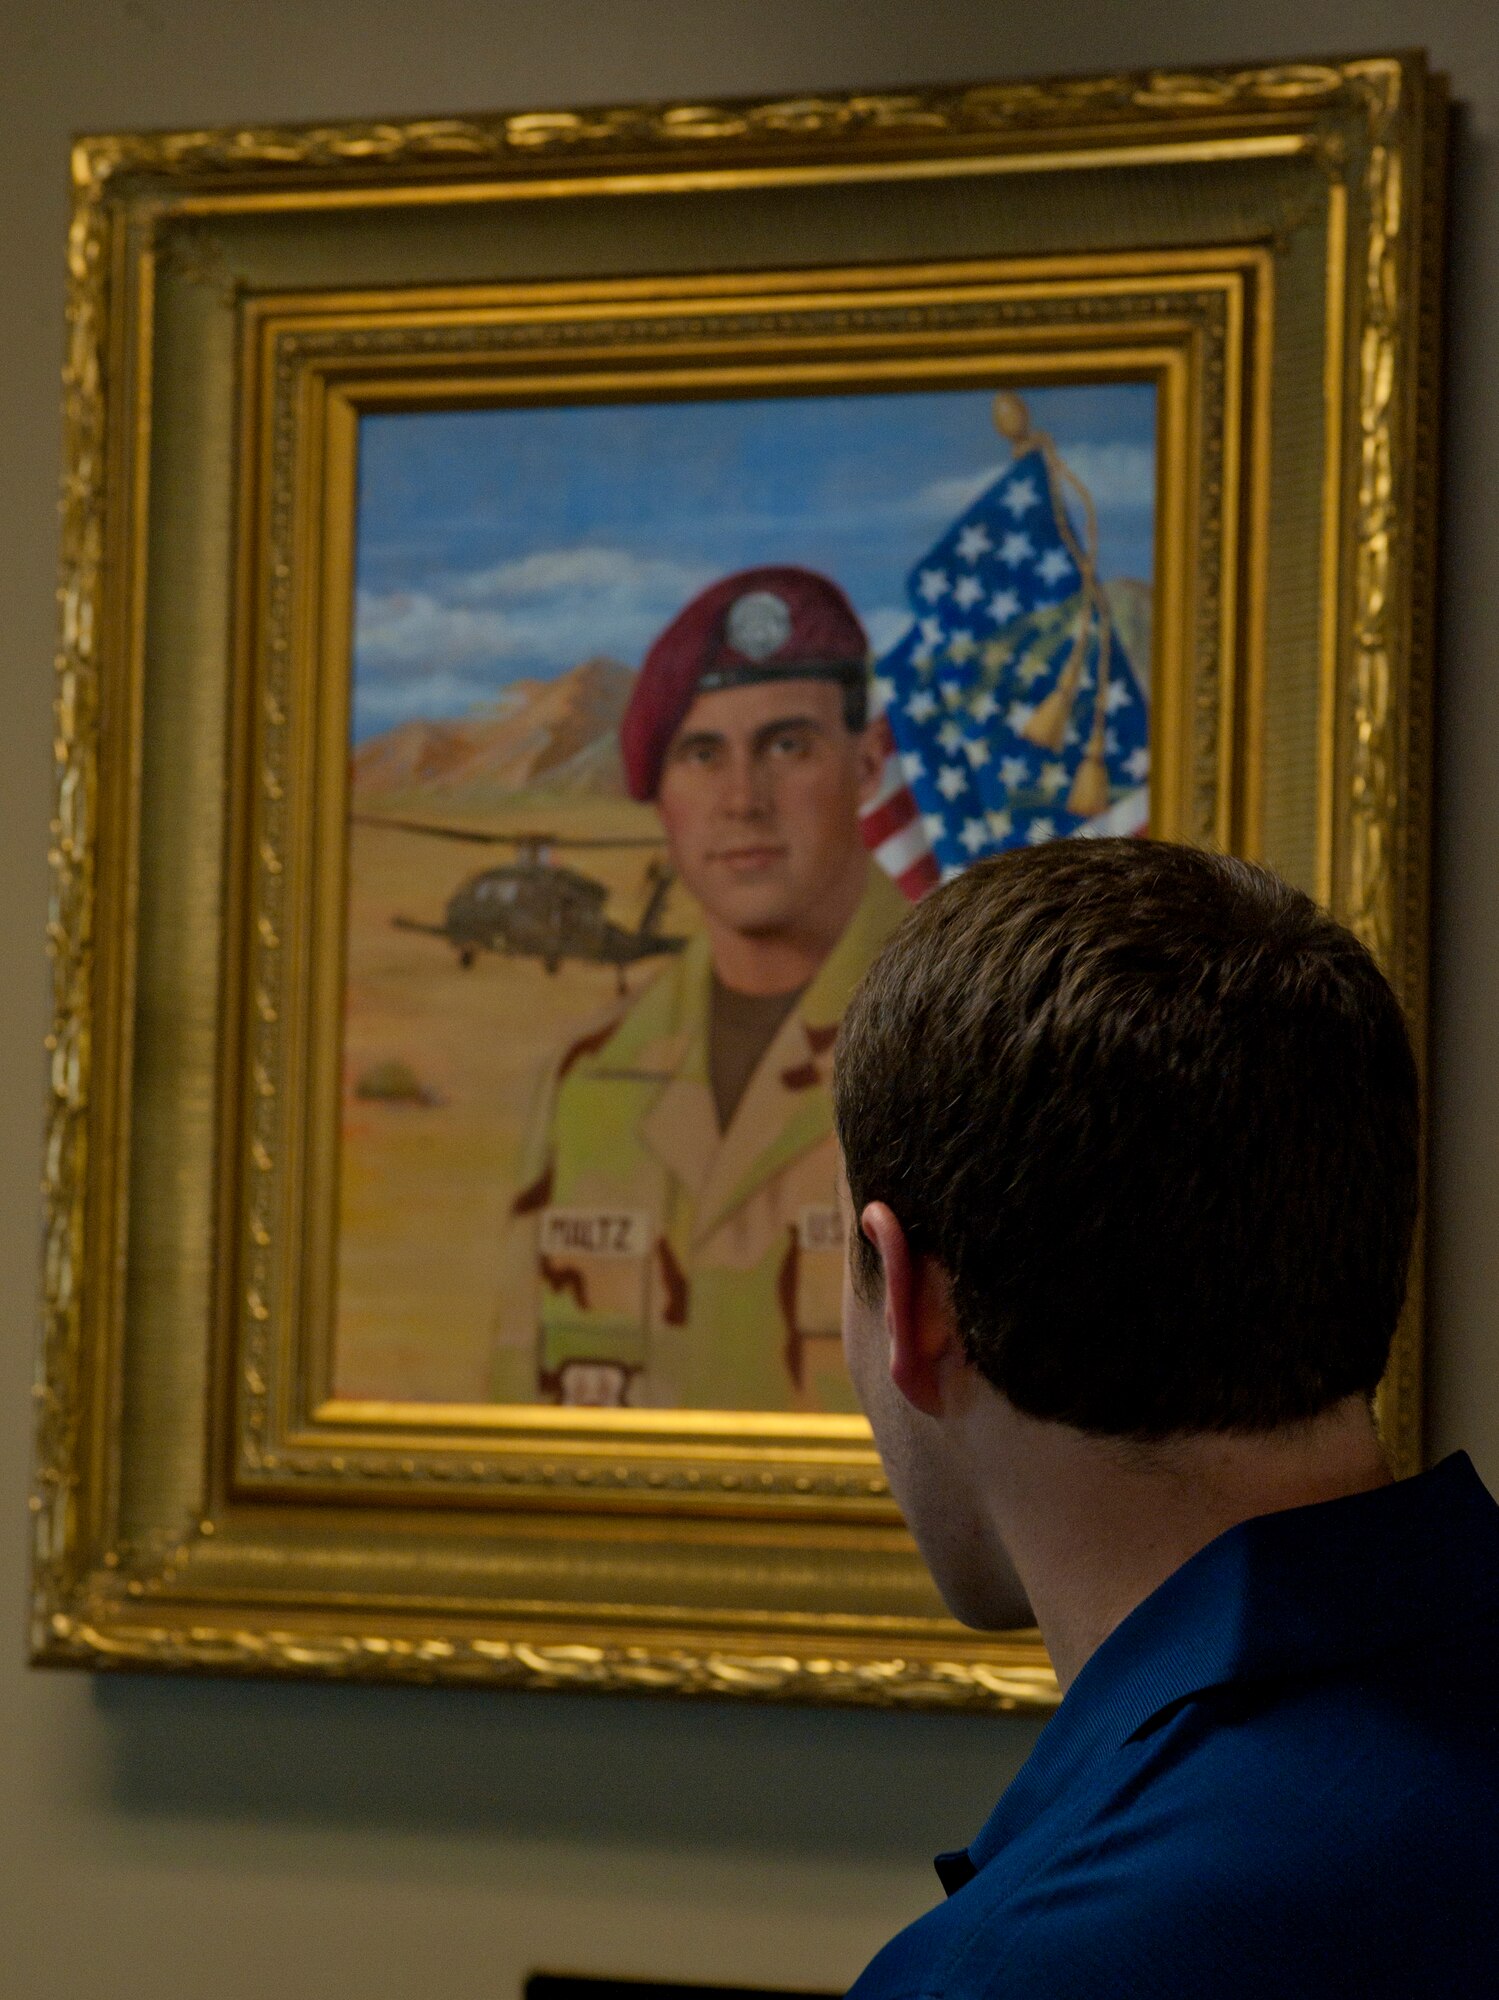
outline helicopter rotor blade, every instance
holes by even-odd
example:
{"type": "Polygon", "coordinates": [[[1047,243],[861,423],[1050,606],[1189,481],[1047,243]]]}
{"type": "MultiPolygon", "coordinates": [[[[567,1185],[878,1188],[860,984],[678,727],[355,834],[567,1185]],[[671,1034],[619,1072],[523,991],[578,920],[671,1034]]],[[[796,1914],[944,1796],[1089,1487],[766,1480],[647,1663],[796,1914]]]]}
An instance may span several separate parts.
{"type": "Polygon", "coordinates": [[[658,848],[666,846],[664,836],[651,837],[611,836],[542,836],[522,835],[510,837],[521,843],[573,848],[658,848]]]}
{"type": "Polygon", "coordinates": [[[660,848],[666,844],[663,837],[597,836],[572,836],[530,832],[500,833],[392,816],[355,812],[350,817],[355,823],[398,830],[469,843],[527,848],[660,848]]]}
{"type": "Polygon", "coordinates": [[[460,828],[422,821],[364,813],[352,813],[349,818],[355,823],[478,844],[507,844],[508,837],[474,830],[460,828]]]}

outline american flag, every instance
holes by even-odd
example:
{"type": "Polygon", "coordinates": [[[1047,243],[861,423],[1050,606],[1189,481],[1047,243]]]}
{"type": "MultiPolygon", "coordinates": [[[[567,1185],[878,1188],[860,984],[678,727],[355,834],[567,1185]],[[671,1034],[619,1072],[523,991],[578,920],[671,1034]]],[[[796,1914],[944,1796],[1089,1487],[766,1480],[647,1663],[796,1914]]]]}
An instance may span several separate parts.
{"type": "Polygon", "coordinates": [[[873,699],[888,751],[882,786],[861,815],[861,831],[877,860],[912,899],[987,854],[1065,836],[1145,832],[1148,809],[1148,704],[1113,623],[1091,559],[1063,499],[1060,468],[1049,443],[1033,438],[1013,463],[950,526],[907,577],[913,624],[873,669],[873,699]]]}

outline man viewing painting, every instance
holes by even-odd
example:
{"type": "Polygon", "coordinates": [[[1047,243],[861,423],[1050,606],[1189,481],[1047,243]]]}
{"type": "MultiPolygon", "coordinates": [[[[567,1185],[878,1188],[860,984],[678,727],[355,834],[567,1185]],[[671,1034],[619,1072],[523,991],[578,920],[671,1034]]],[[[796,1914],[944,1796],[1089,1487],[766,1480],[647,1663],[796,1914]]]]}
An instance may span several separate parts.
{"type": "MultiPolygon", "coordinates": [[[[858,1409],[839,1344],[840,1250],[830,1078],[832,1048],[849,995],[914,898],[988,852],[1077,833],[1144,831],[1148,750],[1146,586],[1105,584],[1094,495],[1016,396],[993,406],[1009,461],[935,486],[928,504],[941,529],[912,544],[860,431],[869,495],[829,502],[801,541],[821,562],[766,561],[719,575],[680,601],[642,648],[638,672],[590,662],[594,683],[627,688],[606,738],[634,819],[590,820],[608,833],[556,842],[605,849],[660,841],[665,863],[651,862],[652,956],[606,983],[599,967],[591,1008],[550,1009],[557,958],[526,973],[542,1011],[494,1022],[493,1033],[530,1036],[532,1101],[498,1181],[488,1395],[494,1402],[578,1407],[851,1413],[858,1409]],[[873,609],[862,546],[840,547],[828,526],[840,513],[903,554],[906,605],[873,609]]],[[[823,399],[921,418],[949,404],[988,407],[970,396],[823,399]]],[[[450,1095],[413,1077],[430,1130],[458,1112],[462,1083],[450,1095]]],[[[422,1118],[383,1107],[368,1116],[414,1151],[422,1118]]],[[[474,984],[472,940],[439,995],[452,1008],[474,984]]],[[[1126,449],[1090,461],[1104,492],[1126,449]]],[[[530,826],[560,821],[555,780],[530,826]]],[[[402,825],[383,797],[361,821],[402,825]]],[[[737,477],[754,486],[755,457],[741,441],[737,477]]],[[[529,830],[510,837],[550,860],[548,844],[529,830]]],[[[1116,504],[1106,523],[1117,541],[1131,517],[1116,504]]],[[[518,948],[513,935],[487,947],[508,960],[518,948]]],[[[424,829],[478,838],[465,823],[424,829]]]]}

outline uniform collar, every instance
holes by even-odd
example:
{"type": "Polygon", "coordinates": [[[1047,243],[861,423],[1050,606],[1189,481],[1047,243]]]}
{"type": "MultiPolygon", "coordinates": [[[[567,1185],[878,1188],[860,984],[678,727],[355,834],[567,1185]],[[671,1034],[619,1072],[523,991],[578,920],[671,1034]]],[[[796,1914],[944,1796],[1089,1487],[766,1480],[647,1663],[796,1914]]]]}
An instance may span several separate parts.
{"type": "Polygon", "coordinates": [[[1253,1518],[1216,1537],[1146,1598],[1089,1658],[1026,1763],[965,1855],[939,1856],[939,1873],[950,1894],[1022,1830],[1095,1761],[1149,1731],[1186,1700],[1227,1684],[1317,1678],[1386,1652],[1419,1645],[1457,1617],[1499,1613],[1499,1511],[1465,1453],[1456,1453],[1424,1474],[1365,1494],[1253,1518]]]}
{"type": "Polygon", "coordinates": [[[764,1053],[725,1134],[718,1131],[708,1074],[707,1047],[711,964],[706,937],[700,932],[632,1007],[589,1069],[592,1075],[627,1074],[647,1083],[659,1077],[660,1091],[640,1118],[641,1135],[671,1173],[694,1192],[695,1238],[709,1233],[790,1160],[800,1157],[832,1133],[832,1116],[827,1084],[837,1027],[852,991],[878,948],[909,908],[894,884],[871,862],[861,898],[847,927],[764,1053]]]}
{"type": "MultiPolygon", "coordinates": [[[[706,933],[698,929],[681,953],[656,975],[618,1019],[613,1032],[589,1064],[594,1073],[605,1073],[621,1064],[691,1076],[693,1081],[707,1082],[706,1040],[712,960],[706,933]]],[[[824,1053],[862,973],[911,907],[891,880],[871,860],[861,896],[847,927],[806,987],[791,1016],[809,1030],[818,1053],[824,1053]]]]}
{"type": "Polygon", "coordinates": [[[708,1234],[784,1166],[830,1136],[833,1128],[829,1085],[837,1028],[853,991],[879,947],[909,908],[891,881],[871,861],[861,898],[844,932],[761,1057],[703,1181],[698,1196],[698,1234],[708,1234]]]}

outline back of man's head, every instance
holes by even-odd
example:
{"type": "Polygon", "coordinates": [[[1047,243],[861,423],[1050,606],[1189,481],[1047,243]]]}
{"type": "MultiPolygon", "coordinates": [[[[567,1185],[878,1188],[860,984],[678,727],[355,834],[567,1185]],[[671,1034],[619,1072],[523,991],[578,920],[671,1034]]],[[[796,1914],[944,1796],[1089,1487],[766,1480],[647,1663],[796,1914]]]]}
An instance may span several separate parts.
{"type": "MultiPolygon", "coordinates": [[[[889,1204],[913,1250],[947,1270],[960,1332],[971,1362],[1022,1412],[1096,1434],[1150,1440],[1185,1432],[1260,1432],[1305,1419],[1378,1384],[1403,1299],[1418,1192],[1418,1105],[1415,1067],[1399,1004],[1367,950],[1304,895],[1258,867],[1169,843],[1061,841],[980,864],[921,903],[875,963],[846,1014],[837,1054],[836,1114],[855,1217],[873,1200],[889,1204]]],[[[855,1280],[868,1291],[879,1283],[878,1261],[855,1230],[855,1280]]]]}

